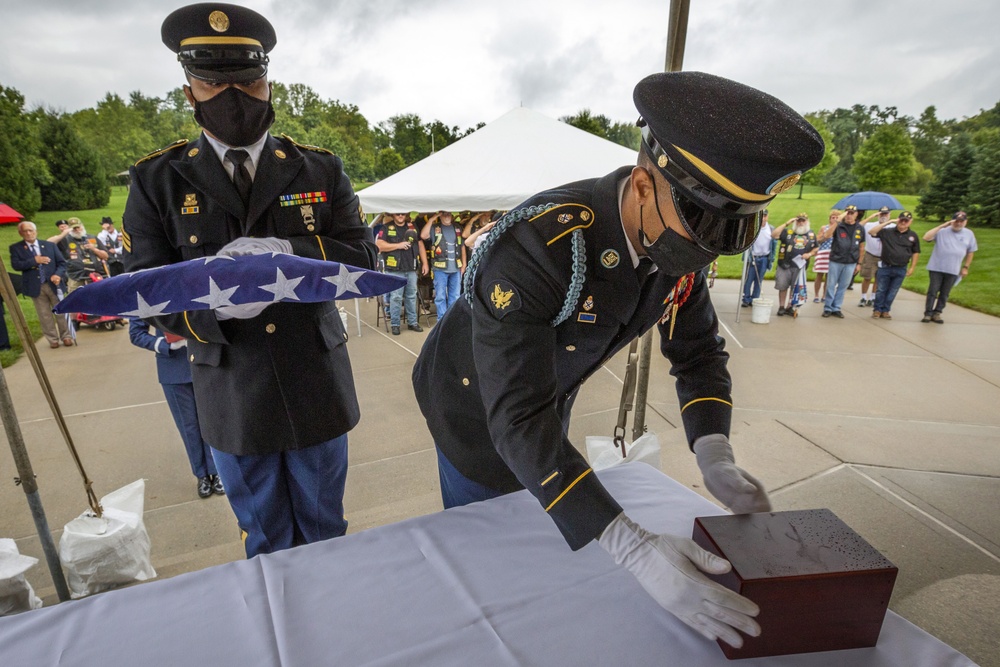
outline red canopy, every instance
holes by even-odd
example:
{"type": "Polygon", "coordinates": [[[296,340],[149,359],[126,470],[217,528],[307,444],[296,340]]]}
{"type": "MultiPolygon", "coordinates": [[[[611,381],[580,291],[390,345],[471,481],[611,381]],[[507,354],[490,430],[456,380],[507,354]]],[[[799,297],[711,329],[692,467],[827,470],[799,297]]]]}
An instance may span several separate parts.
{"type": "Polygon", "coordinates": [[[9,206],[1,202],[0,203],[0,224],[15,223],[23,220],[24,216],[9,206]]]}

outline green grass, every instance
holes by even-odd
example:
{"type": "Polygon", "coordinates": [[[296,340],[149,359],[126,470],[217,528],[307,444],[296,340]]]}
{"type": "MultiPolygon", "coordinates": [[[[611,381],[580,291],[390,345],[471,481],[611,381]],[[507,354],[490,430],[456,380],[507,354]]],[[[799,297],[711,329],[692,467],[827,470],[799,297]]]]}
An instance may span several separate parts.
{"type": "MultiPolygon", "coordinates": [[[[948,302],[1000,317],[1000,290],[997,286],[1000,278],[1000,228],[971,227],[977,238],[978,248],[968,277],[952,290],[948,302]]],[[[771,225],[779,224],[804,211],[809,215],[812,229],[816,231],[826,222],[832,205],[848,193],[831,193],[807,186],[802,199],[798,199],[797,188],[778,196],[769,207],[771,225]]],[[[925,268],[934,244],[921,241],[921,255],[917,269],[903,284],[903,288],[926,295],[929,276],[925,268]]],[[[739,279],[742,268],[741,256],[720,257],[718,277],[739,279]]],[[[938,225],[938,221],[915,218],[911,226],[921,237],[928,230],[938,225]]],[[[913,213],[920,197],[913,195],[896,197],[905,208],[913,213]]],[[[814,274],[810,269],[809,274],[811,296],[814,274]]],[[[765,278],[773,281],[774,269],[765,278]]]]}

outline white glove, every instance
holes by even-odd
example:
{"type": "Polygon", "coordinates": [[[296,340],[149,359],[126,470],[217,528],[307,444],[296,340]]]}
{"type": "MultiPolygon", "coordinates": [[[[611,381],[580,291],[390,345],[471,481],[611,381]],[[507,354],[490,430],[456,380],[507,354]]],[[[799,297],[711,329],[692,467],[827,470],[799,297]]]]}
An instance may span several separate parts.
{"type": "Polygon", "coordinates": [[[292,245],[288,240],[271,237],[262,238],[240,237],[227,244],[217,252],[217,256],[228,256],[232,257],[271,253],[278,253],[293,254],[292,245]]]}
{"type": "Polygon", "coordinates": [[[272,304],[269,302],[252,302],[254,303],[238,304],[220,307],[214,310],[217,320],[240,319],[251,319],[261,314],[265,308],[272,304]]]}
{"type": "Polygon", "coordinates": [[[599,544],[621,565],[631,572],[650,596],[665,609],[709,640],[719,639],[736,648],[742,647],[743,639],[737,629],[751,636],[760,635],[760,627],[752,617],[759,613],[759,607],[748,599],[708,579],[702,573],[723,574],[731,570],[730,562],[703,549],[690,539],[668,535],[659,535],[646,531],[621,513],[608,526],[599,538],[599,544]]]}
{"type": "Polygon", "coordinates": [[[752,475],[735,465],[732,449],[726,436],[718,433],[699,437],[694,443],[693,449],[706,486],[710,493],[735,513],[770,512],[771,505],[763,484],[752,475]]]}
{"type": "Polygon", "coordinates": [[[187,343],[186,339],[182,339],[177,341],[172,342],[168,345],[170,350],[177,350],[186,347],[187,343]]]}

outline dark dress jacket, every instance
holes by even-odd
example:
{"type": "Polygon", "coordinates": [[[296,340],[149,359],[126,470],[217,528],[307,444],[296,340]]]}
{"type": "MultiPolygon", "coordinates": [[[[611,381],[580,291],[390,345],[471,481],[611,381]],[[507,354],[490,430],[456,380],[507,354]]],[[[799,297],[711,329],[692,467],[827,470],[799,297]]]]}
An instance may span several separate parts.
{"type": "MultiPolygon", "coordinates": [[[[477,270],[472,305],[463,297],[431,331],[413,371],[416,397],[438,447],[465,477],[501,492],[527,488],[553,518],[571,547],[577,549],[596,537],[622,509],[603,487],[566,436],[572,402],[580,385],[629,342],[659,322],[665,311],[664,301],[682,276],[656,271],[641,284],[631,261],[619,211],[617,184],[629,175],[627,167],[599,179],[579,182],[541,193],[522,205],[558,204],[537,218],[517,222],[495,239],[477,270]],[[551,324],[567,298],[573,267],[572,230],[581,228],[585,241],[585,282],[570,317],[556,327],[551,324]]],[[[670,359],[689,444],[706,433],[729,433],[731,413],[730,379],[726,366],[728,360],[703,271],[696,274],[688,300],[678,309],[671,339],[669,322],[661,325],[661,352],[670,359]]]]}
{"type": "MultiPolygon", "coordinates": [[[[140,161],[130,169],[131,185],[123,219],[126,270],[133,271],[212,255],[237,237],[277,237],[289,240],[296,255],[370,268],[375,266],[376,250],[359,203],[340,159],[324,149],[302,146],[285,137],[268,136],[257,169],[247,210],[205,135],[193,143],[179,142],[140,161]]],[[[346,342],[348,338],[334,301],[314,304],[276,303],[252,319],[218,321],[213,311],[192,311],[148,319],[158,328],[187,338],[200,424],[205,440],[221,451],[236,454],[263,454],[314,446],[348,432],[360,418],[346,342]]]]}
{"type": "Polygon", "coordinates": [[[40,254],[50,258],[50,264],[36,264],[33,252],[23,240],[9,246],[12,268],[22,272],[21,292],[27,296],[33,298],[40,296],[42,284],[49,283],[54,292],[63,287],[66,277],[66,261],[56,245],[44,240],[38,239],[40,254]],[[62,282],[58,285],[52,284],[51,279],[53,275],[59,275],[62,282]]]}

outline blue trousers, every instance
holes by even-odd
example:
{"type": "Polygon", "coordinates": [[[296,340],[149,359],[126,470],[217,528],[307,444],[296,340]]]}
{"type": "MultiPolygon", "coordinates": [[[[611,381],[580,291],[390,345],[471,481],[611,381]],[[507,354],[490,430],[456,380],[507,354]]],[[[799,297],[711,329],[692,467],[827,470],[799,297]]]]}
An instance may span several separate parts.
{"type": "Polygon", "coordinates": [[[417,306],[417,271],[408,271],[404,272],[392,272],[393,274],[406,278],[407,284],[391,292],[389,298],[391,326],[398,327],[401,321],[401,311],[405,304],[405,311],[408,324],[413,325],[418,325],[417,306]]]}
{"type": "Polygon", "coordinates": [[[848,285],[853,281],[854,270],[857,264],[851,263],[844,263],[830,262],[827,280],[824,307],[824,312],[840,312],[848,285]]]}
{"type": "Polygon", "coordinates": [[[440,270],[435,270],[433,278],[434,282],[436,313],[438,320],[442,318],[448,309],[457,301],[460,291],[462,274],[459,270],[451,273],[446,273],[440,270]]]}
{"type": "Polygon", "coordinates": [[[182,438],[193,474],[199,478],[217,474],[216,467],[211,447],[203,441],[198,421],[198,417],[193,387],[191,383],[182,384],[161,384],[162,389],[177,428],[182,438]]]}
{"type": "Polygon", "coordinates": [[[444,455],[436,447],[443,507],[447,509],[497,497],[505,494],[475,482],[462,475],[444,455]]]}
{"type": "Polygon", "coordinates": [[[767,270],[769,256],[765,255],[763,256],[753,256],[748,266],[748,273],[744,288],[742,302],[745,304],[751,304],[753,299],[760,297],[762,281],[767,270]]]}
{"type": "Polygon", "coordinates": [[[906,276],[906,266],[900,267],[880,267],[877,271],[876,277],[877,287],[873,311],[881,313],[888,313],[897,294],[906,276]]]}
{"type": "Polygon", "coordinates": [[[336,438],[308,448],[263,455],[233,455],[213,449],[216,464],[230,503],[243,534],[247,558],[344,535],[348,525],[344,518],[343,499],[348,465],[347,438],[345,434],[336,438]]]}

